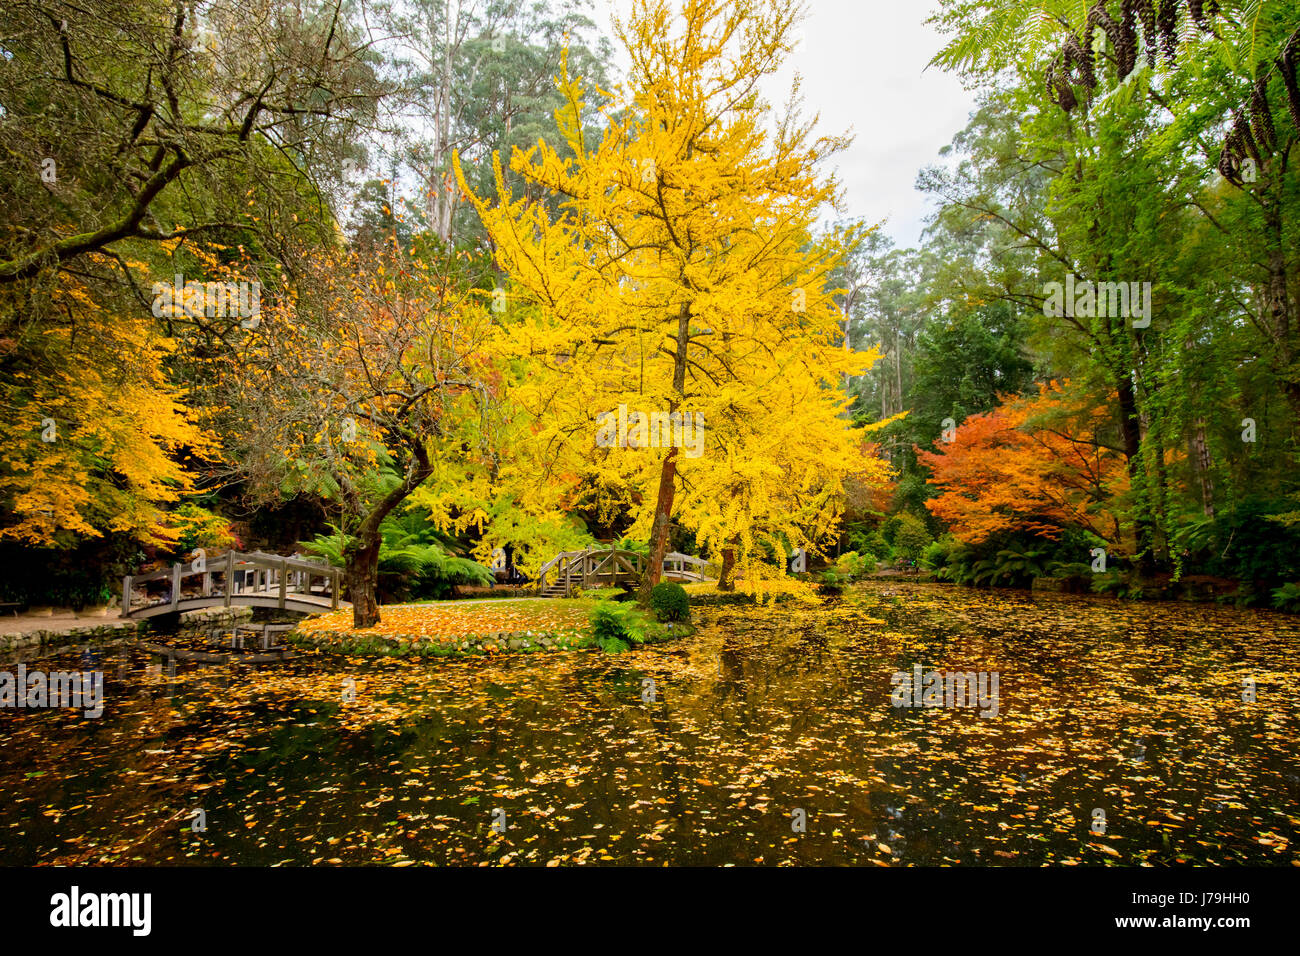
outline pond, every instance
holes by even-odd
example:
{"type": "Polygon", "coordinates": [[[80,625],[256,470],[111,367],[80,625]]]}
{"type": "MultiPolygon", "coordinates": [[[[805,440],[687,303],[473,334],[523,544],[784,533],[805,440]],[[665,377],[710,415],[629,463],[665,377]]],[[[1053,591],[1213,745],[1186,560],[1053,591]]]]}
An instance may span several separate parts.
{"type": "Polygon", "coordinates": [[[824,605],[702,609],[700,633],[680,642],[611,657],[585,652],[478,660],[412,662],[304,655],[288,663],[239,669],[180,663],[172,676],[156,657],[126,648],[42,660],[45,670],[103,670],[105,713],[91,720],[70,709],[0,710],[0,864],[624,864],[1299,865],[1300,762],[1297,758],[1300,620],[1268,612],[872,582],[824,605]],[[917,667],[998,677],[996,707],[896,706],[896,686],[909,689],[917,667]]]}

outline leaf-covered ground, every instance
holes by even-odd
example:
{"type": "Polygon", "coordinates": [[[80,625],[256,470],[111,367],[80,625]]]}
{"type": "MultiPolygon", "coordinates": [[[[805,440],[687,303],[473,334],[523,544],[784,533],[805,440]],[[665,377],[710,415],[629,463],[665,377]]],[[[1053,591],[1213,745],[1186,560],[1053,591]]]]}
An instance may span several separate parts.
{"type": "MultiPolygon", "coordinates": [[[[0,863],[492,864],[1054,864],[1300,864],[1300,762],[1297,758],[1300,621],[1283,615],[1171,604],[1138,604],[880,582],[854,588],[835,605],[719,608],[703,612],[705,626],[692,638],[615,657],[591,653],[444,661],[344,660],[323,655],[242,672],[181,666],[174,680],[137,652],[98,659],[107,679],[106,713],[98,722],[64,711],[0,711],[0,863]],[[972,710],[891,708],[890,674],[914,666],[1000,673],[999,715],[983,720],[972,710]],[[189,811],[205,809],[207,832],[189,833],[189,811]],[[792,832],[791,812],[806,811],[807,833],[792,832]],[[1105,811],[1105,834],[1092,831],[1095,809],[1105,811]],[[355,682],[355,703],[340,699],[348,680],[355,682]],[[1254,681],[1256,700],[1242,700],[1246,678],[1254,681]]],[[[87,666],[74,657],[45,663],[51,669],[87,666]]]]}
{"type": "Polygon", "coordinates": [[[449,641],[456,638],[499,633],[528,632],[568,633],[577,636],[585,633],[592,602],[578,600],[516,599],[493,599],[477,601],[431,603],[384,606],[381,610],[382,622],[372,628],[354,629],[351,609],[343,609],[313,618],[309,623],[310,630],[361,636],[402,634],[449,641]]]}

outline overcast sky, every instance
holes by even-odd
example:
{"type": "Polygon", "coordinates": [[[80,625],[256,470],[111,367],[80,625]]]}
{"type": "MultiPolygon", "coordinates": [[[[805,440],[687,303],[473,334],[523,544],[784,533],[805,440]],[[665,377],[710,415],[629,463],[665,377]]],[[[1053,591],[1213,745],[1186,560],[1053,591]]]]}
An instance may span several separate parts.
{"type": "MultiPolygon", "coordinates": [[[[807,0],[809,14],[801,32],[801,42],[787,64],[788,70],[765,90],[770,101],[783,104],[793,70],[802,75],[805,111],[820,114],[823,133],[854,131],[854,145],[836,158],[850,216],[886,222],[882,228],[900,246],[916,245],[930,205],[914,187],[917,171],[938,159],[937,154],[965,124],[975,102],[953,76],[925,66],[942,44],[942,38],[923,22],[937,4],[934,0],[807,0]]],[[[630,0],[596,0],[607,21],[611,12],[626,15],[630,0]]],[[[619,50],[620,66],[626,66],[619,50]]]]}

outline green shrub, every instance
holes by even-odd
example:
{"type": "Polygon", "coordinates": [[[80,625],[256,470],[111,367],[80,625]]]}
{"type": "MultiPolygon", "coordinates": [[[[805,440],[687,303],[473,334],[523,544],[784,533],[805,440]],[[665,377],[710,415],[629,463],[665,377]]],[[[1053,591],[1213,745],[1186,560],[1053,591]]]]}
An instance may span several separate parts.
{"type": "Polygon", "coordinates": [[[892,547],[896,544],[896,536],[902,522],[902,516],[897,514],[885,520],[881,526],[880,533],[884,541],[892,547]]]}
{"type": "Polygon", "coordinates": [[[843,554],[838,558],[833,570],[838,583],[846,583],[859,580],[876,570],[876,560],[874,555],[862,555],[852,551],[843,554]]]}
{"type": "Polygon", "coordinates": [[[823,596],[836,596],[841,594],[843,586],[847,579],[840,573],[836,566],[821,572],[819,580],[818,593],[823,596]]]}
{"type": "Polygon", "coordinates": [[[910,561],[917,561],[933,541],[924,521],[910,513],[903,513],[900,517],[900,521],[894,539],[894,547],[898,557],[910,561]]]}
{"type": "Polygon", "coordinates": [[[854,533],[849,536],[849,543],[851,550],[865,557],[873,557],[877,560],[890,560],[893,555],[891,547],[879,530],[875,530],[868,534],[860,533],[854,533]]]}
{"type": "Polygon", "coordinates": [[[974,548],[950,535],[945,535],[926,548],[924,559],[935,574],[936,579],[963,585],[973,584],[974,579],[974,565],[978,559],[978,554],[974,548]]]}
{"type": "Polygon", "coordinates": [[[1047,576],[1043,564],[1044,550],[1028,550],[1022,542],[1013,542],[1007,547],[999,550],[991,557],[977,562],[975,580],[977,584],[987,582],[994,586],[1001,584],[1016,587],[1028,587],[1034,578],[1047,576]]]}
{"type": "Polygon", "coordinates": [[[932,571],[938,570],[946,565],[951,540],[940,539],[932,542],[927,546],[918,563],[923,567],[932,571]]]}
{"type": "Polygon", "coordinates": [[[232,547],[236,542],[228,521],[220,515],[193,502],[188,502],[181,505],[169,515],[178,535],[178,541],[176,549],[178,562],[188,560],[185,555],[197,548],[218,549],[232,547]]]}
{"type": "Polygon", "coordinates": [[[1291,612],[1300,612],[1300,583],[1288,583],[1272,591],[1272,604],[1275,609],[1291,612]]]}
{"type": "Polygon", "coordinates": [[[669,581],[662,581],[651,590],[649,598],[650,607],[659,621],[663,622],[688,620],[690,615],[689,600],[684,588],[678,583],[669,581]]]}
{"type": "Polygon", "coordinates": [[[596,604],[591,613],[593,640],[604,652],[613,654],[622,653],[637,645],[644,643],[649,622],[645,613],[634,604],[603,601],[596,604]]]}

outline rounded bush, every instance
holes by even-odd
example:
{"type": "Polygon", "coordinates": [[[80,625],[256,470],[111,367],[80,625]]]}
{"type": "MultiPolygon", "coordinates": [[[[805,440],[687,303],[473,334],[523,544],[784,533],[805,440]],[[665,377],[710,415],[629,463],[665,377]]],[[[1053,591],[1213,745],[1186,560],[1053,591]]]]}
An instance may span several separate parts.
{"type": "Polygon", "coordinates": [[[666,581],[658,584],[651,590],[649,603],[658,620],[663,622],[688,620],[690,616],[689,601],[687,594],[682,586],[675,582],[666,581]]]}

